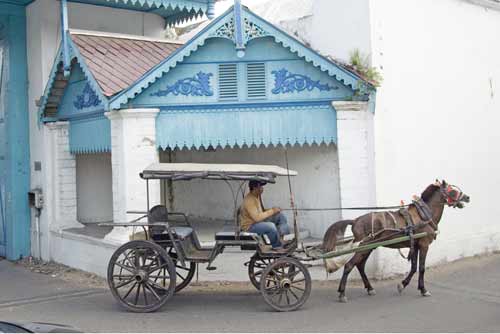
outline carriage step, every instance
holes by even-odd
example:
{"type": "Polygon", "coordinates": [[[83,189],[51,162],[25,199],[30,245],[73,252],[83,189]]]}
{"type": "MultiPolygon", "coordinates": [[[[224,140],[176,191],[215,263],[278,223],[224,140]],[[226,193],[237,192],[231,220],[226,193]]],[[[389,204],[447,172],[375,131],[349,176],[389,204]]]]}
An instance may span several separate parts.
{"type": "Polygon", "coordinates": [[[211,271],[218,269],[217,268],[213,266],[209,266],[205,269],[211,271]]]}

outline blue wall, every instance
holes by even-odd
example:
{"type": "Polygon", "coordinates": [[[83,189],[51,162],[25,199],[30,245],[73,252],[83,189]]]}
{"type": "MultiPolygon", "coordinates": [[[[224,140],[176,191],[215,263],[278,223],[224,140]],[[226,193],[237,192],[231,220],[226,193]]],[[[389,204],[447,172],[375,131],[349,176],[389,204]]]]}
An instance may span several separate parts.
{"type": "Polygon", "coordinates": [[[218,80],[218,64],[231,63],[236,63],[238,67],[238,103],[252,102],[277,102],[342,100],[349,99],[354,94],[351,89],[314,66],[274,41],[271,37],[252,39],[247,46],[245,56],[241,58],[237,57],[234,45],[230,40],[219,38],[209,38],[204,45],[134,99],[131,105],[135,107],[160,106],[167,106],[189,104],[200,105],[198,104],[230,103],[219,101],[218,80]],[[265,63],[266,79],[266,97],[259,100],[247,98],[246,75],[246,64],[260,62],[265,63]],[[211,75],[209,81],[209,87],[213,94],[193,95],[187,95],[170,93],[163,96],[157,93],[175,85],[179,80],[196,79],[199,72],[211,75]],[[313,81],[317,81],[324,88],[328,85],[329,89],[322,89],[316,88],[292,91],[285,93],[276,88],[276,73],[272,72],[286,69],[288,75],[295,75],[304,76],[313,81]]]}
{"type": "Polygon", "coordinates": [[[13,260],[30,255],[30,210],[28,204],[28,194],[30,183],[29,137],[29,122],[27,102],[27,66],[26,43],[26,20],[24,7],[0,3],[0,22],[3,26],[3,36],[6,43],[8,52],[5,54],[3,80],[7,81],[7,90],[3,100],[3,104],[0,108],[4,108],[4,131],[0,135],[3,136],[4,148],[3,168],[0,172],[4,178],[5,191],[4,198],[5,254],[8,258],[13,260]]]}

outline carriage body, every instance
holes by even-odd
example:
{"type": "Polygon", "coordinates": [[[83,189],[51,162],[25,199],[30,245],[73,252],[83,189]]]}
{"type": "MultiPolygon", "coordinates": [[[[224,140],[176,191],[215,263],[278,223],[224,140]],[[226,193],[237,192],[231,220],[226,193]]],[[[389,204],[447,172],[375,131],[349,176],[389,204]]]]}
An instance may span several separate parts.
{"type": "Polygon", "coordinates": [[[146,181],[147,195],[147,207],[145,211],[129,211],[128,214],[137,214],[138,218],[126,223],[114,223],[105,225],[139,228],[143,229],[141,240],[132,240],[118,248],[110,259],[108,267],[108,283],[115,299],[128,310],[136,312],[151,312],[159,309],[178,292],[187,286],[194,276],[198,265],[206,264],[208,270],[215,270],[211,263],[228,247],[235,247],[244,250],[255,250],[254,254],[247,263],[250,281],[262,294],[266,302],[274,309],[280,311],[290,311],[301,307],[309,296],[311,288],[311,278],[306,266],[294,257],[298,242],[297,226],[293,241],[284,252],[274,252],[263,236],[253,233],[240,231],[238,216],[238,195],[247,181],[256,180],[274,184],[277,176],[295,177],[297,172],[270,165],[163,163],[149,165],[139,176],[146,181]],[[231,189],[234,198],[234,227],[230,230],[224,230],[215,234],[215,243],[213,247],[203,247],[187,215],[179,212],[169,212],[164,204],[150,207],[149,194],[149,180],[172,181],[187,181],[193,179],[217,180],[226,182],[231,189]],[[239,181],[237,192],[229,181],[239,181]]]}

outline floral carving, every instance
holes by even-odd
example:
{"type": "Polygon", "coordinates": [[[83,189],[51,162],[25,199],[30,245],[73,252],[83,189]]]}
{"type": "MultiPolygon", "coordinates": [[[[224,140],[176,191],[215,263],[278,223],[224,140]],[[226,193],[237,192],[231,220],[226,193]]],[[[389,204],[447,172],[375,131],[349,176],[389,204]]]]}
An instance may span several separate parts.
{"type": "Polygon", "coordinates": [[[247,42],[252,39],[260,37],[268,36],[269,34],[262,28],[253,22],[245,18],[244,22],[245,28],[244,27],[245,35],[245,39],[247,42]]]}
{"type": "Polygon", "coordinates": [[[210,86],[210,77],[214,75],[211,73],[206,73],[199,71],[194,77],[190,77],[178,80],[177,82],[172,85],[167,85],[166,90],[159,90],[155,92],[150,94],[150,96],[157,96],[159,97],[166,96],[171,93],[176,96],[180,94],[187,96],[213,96],[213,92],[210,86]]]}
{"type": "Polygon", "coordinates": [[[274,94],[300,92],[306,90],[311,91],[316,88],[322,91],[326,91],[335,90],[339,88],[336,86],[333,87],[327,84],[321,84],[319,80],[314,81],[309,77],[304,75],[291,73],[285,69],[281,69],[276,71],[272,71],[275,77],[275,85],[271,92],[274,94]]]}
{"type": "Polygon", "coordinates": [[[91,87],[89,83],[87,82],[83,90],[81,95],[76,95],[76,99],[73,103],[74,107],[80,110],[82,109],[100,105],[101,101],[95,92],[91,87]]]}

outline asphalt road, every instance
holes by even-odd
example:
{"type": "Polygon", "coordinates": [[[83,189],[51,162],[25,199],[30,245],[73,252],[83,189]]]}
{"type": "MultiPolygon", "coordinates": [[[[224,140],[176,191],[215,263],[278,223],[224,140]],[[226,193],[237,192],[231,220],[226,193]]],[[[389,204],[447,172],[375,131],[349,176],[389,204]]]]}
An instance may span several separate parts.
{"type": "Polygon", "coordinates": [[[39,321],[69,324],[90,332],[321,332],[500,332],[500,254],[466,259],[428,270],[427,287],[434,296],[425,298],[418,294],[415,279],[402,295],[397,294],[396,285],[400,279],[372,282],[377,291],[377,296],[368,296],[357,282],[351,282],[348,288],[349,303],[345,304],[338,303],[336,299],[337,281],[314,282],[312,294],[303,308],[295,312],[281,313],[271,311],[259,293],[248,284],[206,283],[188,288],[177,295],[160,311],[150,314],[136,314],[122,311],[107,290],[94,287],[74,286],[62,281],[47,280],[44,275],[36,274],[6,265],[7,261],[0,261],[0,319],[24,321],[39,321]],[[23,279],[36,286],[23,289],[23,279]]]}

